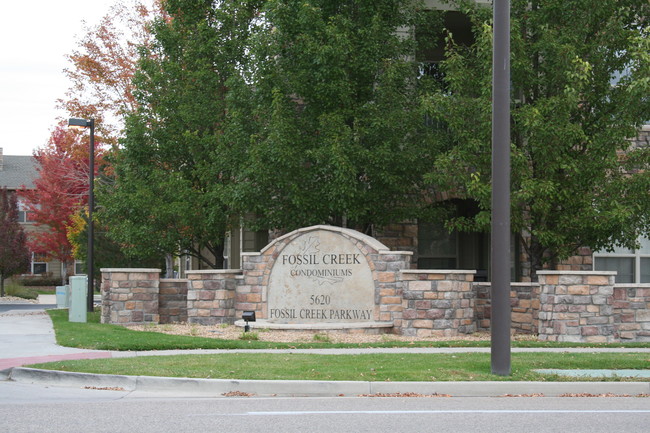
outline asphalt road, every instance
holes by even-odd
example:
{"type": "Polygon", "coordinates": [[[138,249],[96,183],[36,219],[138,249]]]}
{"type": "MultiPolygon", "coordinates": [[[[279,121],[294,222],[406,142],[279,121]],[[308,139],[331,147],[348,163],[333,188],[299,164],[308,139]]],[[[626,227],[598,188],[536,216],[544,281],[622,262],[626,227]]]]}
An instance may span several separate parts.
{"type": "Polygon", "coordinates": [[[0,432],[122,432],[155,433],[194,431],[239,433],[263,432],[300,433],[366,432],[379,433],[412,432],[570,432],[575,433],[646,432],[650,423],[650,397],[581,398],[569,397],[558,398],[542,397],[453,398],[446,397],[424,398],[371,398],[367,397],[325,398],[186,398],[130,397],[128,392],[63,388],[48,388],[40,386],[0,382],[0,432]]]}

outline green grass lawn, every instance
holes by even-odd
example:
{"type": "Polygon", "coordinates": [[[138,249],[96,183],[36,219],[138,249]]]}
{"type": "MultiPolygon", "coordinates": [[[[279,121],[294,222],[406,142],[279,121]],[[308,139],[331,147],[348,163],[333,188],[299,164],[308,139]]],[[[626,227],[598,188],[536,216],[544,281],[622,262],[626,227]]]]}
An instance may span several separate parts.
{"type": "MultiPolygon", "coordinates": [[[[171,335],[154,332],[133,331],[119,325],[99,324],[99,312],[89,313],[87,323],[69,323],[67,310],[48,310],[53,322],[58,344],[69,347],[103,350],[136,351],[184,349],[258,349],[317,348],[348,348],[371,347],[385,348],[396,347],[490,347],[490,341],[416,341],[412,342],[390,341],[371,343],[348,344],[317,341],[306,343],[281,343],[250,340],[226,340],[211,338],[171,335]]],[[[650,347],[650,343],[587,344],[526,341],[512,341],[512,347],[650,347]]]]}
{"type": "MultiPolygon", "coordinates": [[[[34,365],[38,368],[92,373],[176,377],[273,380],[432,381],[484,381],[491,380],[549,381],[604,380],[613,381],[630,380],[637,381],[646,379],[605,378],[579,379],[536,373],[534,369],[650,369],[650,353],[512,353],[512,375],[504,377],[491,374],[490,353],[440,354],[393,354],[323,355],[275,353],[228,353],[215,355],[185,355],[67,361],[34,365]]],[[[335,344],[324,341],[305,343],[276,343],[251,340],[230,340],[170,335],[153,332],[134,331],[120,326],[99,323],[99,312],[89,313],[87,323],[69,323],[67,310],[49,310],[59,344],[67,346],[103,350],[126,350],[137,351],[178,349],[311,348],[489,346],[489,342],[389,342],[361,344],[335,344]]],[[[513,342],[513,346],[550,347],[588,346],[593,347],[649,347],[648,343],[601,345],[544,343],[529,341],[513,342]]]]}
{"type": "Polygon", "coordinates": [[[186,355],[65,361],[37,365],[33,367],[57,370],[104,374],[251,380],[325,380],[348,381],[568,381],[588,380],[599,381],[650,381],[650,379],[627,378],[605,378],[579,379],[536,373],[534,369],[640,369],[650,368],[650,355],[637,353],[613,354],[575,353],[512,353],[512,375],[505,377],[491,374],[490,353],[436,354],[373,354],[351,355],[321,355],[276,353],[232,353],[213,355],[186,355]]]}

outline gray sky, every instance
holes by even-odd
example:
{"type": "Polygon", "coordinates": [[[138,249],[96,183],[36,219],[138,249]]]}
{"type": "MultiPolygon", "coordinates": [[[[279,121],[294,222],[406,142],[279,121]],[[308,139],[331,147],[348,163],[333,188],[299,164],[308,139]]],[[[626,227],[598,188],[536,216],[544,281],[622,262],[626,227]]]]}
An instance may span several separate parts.
{"type": "Polygon", "coordinates": [[[57,124],[57,117],[65,117],[66,113],[55,110],[56,100],[64,96],[69,84],[62,70],[68,66],[65,55],[71,53],[77,46],[76,42],[85,34],[82,20],[89,26],[97,25],[116,0],[89,0],[83,1],[61,0],[35,0],[23,2],[4,2],[0,12],[0,144],[5,155],[31,155],[34,149],[47,143],[51,129],[57,124]]]}

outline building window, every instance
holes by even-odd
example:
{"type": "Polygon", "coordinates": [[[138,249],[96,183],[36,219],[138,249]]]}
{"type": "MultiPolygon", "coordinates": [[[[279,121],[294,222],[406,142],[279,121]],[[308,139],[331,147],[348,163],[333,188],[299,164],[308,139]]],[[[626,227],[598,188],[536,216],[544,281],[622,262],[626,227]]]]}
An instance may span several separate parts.
{"type": "Polygon", "coordinates": [[[427,12],[428,18],[415,29],[415,38],[418,42],[416,53],[416,59],[420,62],[432,62],[436,63],[442,61],[445,57],[447,32],[450,32],[452,38],[456,44],[469,47],[475,43],[475,37],[472,29],[473,25],[470,18],[462,12],[456,11],[446,11],[432,10],[427,12]],[[446,31],[440,31],[441,25],[446,31]]]}
{"type": "Polygon", "coordinates": [[[33,223],[34,221],[32,212],[28,212],[26,207],[24,203],[20,201],[19,200],[18,207],[18,222],[21,223],[33,223]]]}
{"type": "Polygon", "coordinates": [[[458,233],[454,231],[450,233],[444,226],[442,222],[437,223],[420,223],[418,227],[418,269],[457,269],[458,233]]]}
{"type": "Polygon", "coordinates": [[[84,263],[83,261],[75,260],[74,267],[74,274],[76,275],[80,275],[85,274],[84,267],[84,263]]]}
{"type": "MultiPolygon", "coordinates": [[[[418,257],[417,264],[419,269],[461,269],[476,270],[475,281],[487,281],[489,262],[489,237],[487,233],[450,231],[444,226],[444,221],[418,221],[418,257]]],[[[456,217],[473,217],[479,211],[476,203],[470,200],[452,200],[448,202],[455,208],[454,212],[456,217]]]]}
{"type": "Polygon", "coordinates": [[[46,260],[46,255],[42,253],[32,253],[31,268],[31,273],[35,275],[46,274],[48,271],[48,264],[46,260]]]}
{"type": "Polygon", "coordinates": [[[428,18],[415,29],[415,38],[417,42],[415,57],[418,64],[418,74],[419,78],[427,76],[447,91],[448,87],[445,81],[445,76],[440,64],[446,58],[446,39],[448,32],[456,44],[469,47],[475,43],[475,39],[470,18],[461,12],[455,11],[448,11],[432,10],[427,12],[428,18]],[[441,25],[445,30],[441,31],[441,25]]]}
{"type": "MultiPolygon", "coordinates": [[[[475,270],[474,281],[481,282],[490,281],[489,269],[490,265],[490,234],[483,232],[471,232],[449,231],[444,225],[444,221],[418,221],[418,254],[417,265],[418,269],[452,269],[475,270]]],[[[511,281],[519,281],[521,277],[521,266],[517,259],[522,251],[516,236],[512,235],[510,239],[511,275],[511,281]]],[[[450,200],[455,208],[455,216],[470,218],[476,215],[479,210],[477,204],[470,200],[450,200]]]]}
{"type": "Polygon", "coordinates": [[[650,283],[650,241],[646,238],[639,239],[640,248],[635,250],[622,248],[616,248],[611,252],[605,252],[601,251],[593,253],[594,261],[594,270],[605,271],[617,271],[615,279],[616,283],[650,283]]]}

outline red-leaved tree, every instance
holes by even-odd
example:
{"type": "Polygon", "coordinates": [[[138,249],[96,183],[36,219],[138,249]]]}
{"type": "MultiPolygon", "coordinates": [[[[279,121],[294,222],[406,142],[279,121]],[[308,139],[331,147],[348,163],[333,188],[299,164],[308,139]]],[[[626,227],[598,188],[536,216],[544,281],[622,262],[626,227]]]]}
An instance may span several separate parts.
{"type": "Polygon", "coordinates": [[[18,208],[15,194],[8,193],[5,187],[0,192],[0,297],[5,296],[4,284],[4,280],[18,273],[24,272],[29,269],[29,252],[26,245],[26,237],[24,232],[18,221],[18,208]]]}
{"type": "Polygon", "coordinates": [[[79,42],[78,47],[67,56],[71,66],[64,71],[71,85],[64,98],[59,99],[58,105],[72,117],[94,118],[96,122],[97,132],[103,136],[105,145],[115,145],[122,125],[122,117],[126,114],[134,111],[137,105],[133,92],[132,80],[140,57],[139,48],[150,43],[151,36],[147,24],[156,16],[162,14],[159,0],[118,0],[101,20],[99,24],[85,27],[86,33],[79,42]]]}
{"type": "MultiPolygon", "coordinates": [[[[67,266],[72,260],[72,247],[67,236],[74,214],[88,203],[89,179],[89,137],[87,131],[78,131],[67,128],[62,121],[52,132],[47,145],[34,151],[34,157],[38,164],[37,168],[39,175],[34,181],[34,189],[21,191],[26,206],[37,226],[42,227],[39,231],[29,234],[28,245],[33,252],[45,254],[49,257],[58,260],[63,264],[62,279],[64,283],[67,276],[67,266]]],[[[103,152],[97,145],[99,140],[95,139],[95,176],[103,162],[103,152]]]]}

